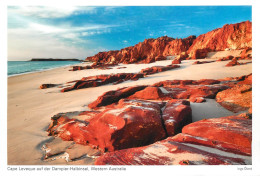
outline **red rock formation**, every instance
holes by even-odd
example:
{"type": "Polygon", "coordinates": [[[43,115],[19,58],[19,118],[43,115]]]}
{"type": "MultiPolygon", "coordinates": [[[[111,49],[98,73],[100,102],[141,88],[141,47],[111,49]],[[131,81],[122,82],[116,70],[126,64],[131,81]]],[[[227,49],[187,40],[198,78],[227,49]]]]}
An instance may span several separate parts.
{"type": "Polygon", "coordinates": [[[140,73],[147,75],[150,75],[156,73],[165,71],[170,70],[181,67],[178,65],[169,65],[167,66],[155,66],[147,68],[141,70],[140,73]]]}
{"type": "Polygon", "coordinates": [[[163,111],[163,113],[162,117],[164,122],[165,128],[167,132],[168,136],[172,136],[178,134],[176,133],[180,133],[183,127],[184,126],[192,122],[192,111],[190,107],[190,103],[188,101],[182,100],[178,100],[175,99],[168,101],[163,111]]]}
{"type": "Polygon", "coordinates": [[[177,135],[155,143],[148,146],[141,147],[122,150],[106,153],[98,158],[95,162],[96,165],[219,165],[242,164],[251,164],[251,156],[252,126],[252,120],[234,116],[229,117],[226,117],[203,120],[189,124],[182,129],[183,133],[177,135]]]}
{"type": "Polygon", "coordinates": [[[41,84],[39,88],[41,89],[45,89],[58,86],[58,84],[42,84],[42,86],[41,84]]]}
{"type": "Polygon", "coordinates": [[[174,59],[172,62],[172,64],[181,64],[181,60],[179,59],[174,59]]]}
{"type": "Polygon", "coordinates": [[[180,133],[171,138],[177,142],[194,144],[199,145],[211,147],[216,148],[220,150],[237,154],[248,155],[250,156],[252,154],[251,151],[251,147],[248,148],[233,144],[232,143],[219,141],[212,139],[201,137],[196,136],[183,133],[180,133]]]}
{"type": "Polygon", "coordinates": [[[110,105],[110,104],[118,102],[120,99],[125,98],[126,98],[132,95],[136,92],[142,90],[148,86],[134,86],[132,87],[121,88],[119,89],[114,91],[110,91],[106,92],[97,98],[98,99],[88,105],[89,108],[94,109],[98,107],[103,106],[110,105]]]}
{"type": "Polygon", "coordinates": [[[224,50],[227,48],[235,49],[239,49],[247,47],[252,47],[252,23],[249,21],[233,24],[229,24],[225,25],[221,28],[216,29],[205,34],[200,35],[199,37],[191,36],[187,38],[183,39],[176,39],[168,37],[162,37],[155,39],[147,39],[139,43],[134,46],[128,47],[120,50],[104,52],[101,52],[96,55],[91,57],[87,57],[86,60],[91,61],[96,63],[93,65],[112,64],[123,63],[127,64],[134,63],[150,63],[155,61],[164,59],[170,55],[179,55],[180,59],[193,59],[206,58],[208,51],[219,51],[224,50]],[[189,54],[189,58],[187,54],[189,54]]]}
{"type": "Polygon", "coordinates": [[[162,139],[165,138],[165,131],[162,125],[160,113],[161,109],[160,105],[156,103],[138,100],[126,100],[122,99],[113,107],[105,109],[103,112],[97,114],[93,113],[90,115],[93,117],[85,119],[84,121],[80,120],[64,118],[61,116],[54,118],[52,118],[53,122],[50,126],[48,130],[50,134],[59,136],[61,138],[68,141],[72,140],[80,144],[88,144],[105,151],[112,151],[122,149],[147,145],[162,139]]]}
{"type": "Polygon", "coordinates": [[[192,43],[195,38],[195,36],[191,36],[187,38],[183,39],[176,39],[172,38],[165,36],[167,37],[162,37],[155,39],[145,39],[143,43],[142,41],[134,46],[128,47],[120,50],[104,52],[101,52],[94,56],[86,58],[86,60],[101,64],[110,63],[114,64],[115,63],[128,63],[126,64],[139,62],[140,63],[149,63],[153,62],[157,60],[165,59],[165,56],[174,55],[179,54],[188,50],[192,43]]]}
{"type": "Polygon", "coordinates": [[[202,79],[197,81],[195,80],[172,80],[162,81],[154,84],[153,86],[160,87],[168,87],[172,85],[206,85],[219,84],[220,82],[219,80],[209,79],[202,79]]]}
{"type": "Polygon", "coordinates": [[[200,64],[211,63],[216,61],[195,61],[193,64],[193,65],[200,64]]]}
{"type": "Polygon", "coordinates": [[[228,56],[227,56],[223,58],[216,60],[218,61],[222,61],[231,60],[235,57],[231,55],[230,55],[228,56]]]}
{"type": "Polygon", "coordinates": [[[129,80],[137,80],[144,77],[144,74],[138,73],[137,74],[133,73],[120,73],[116,74],[104,75],[99,75],[95,76],[85,77],[80,80],[76,81],[76,82],[73,86],[62,89],[61,92],[65,92],[70,91],[77,89],[79,89],[91,87],[95,87],[111,83],[117,83],[129,80]]]}
{"type": "Polygon", "coordinates": [[[227,67],[236,66],[237,65],[241,65],[237,60],[236,58],[233,58],[230,62],[225,65],[227,67]]]}
{"type": "Polygon", "coordinates": [[[243,84],[239,84],[229,89],[227,89],[218,93],[216,96],[216,101],[221,105],[227,109],[234,112],[238,112],[241,111],[246,110],[252,107],[252,87],[251,85],[243,84]]]}
{"type": "Polygon", "coordinates": [[[134,94],[129,97],[131,99],[136,99],[153,100],[158,100],[167,99],[167,98],[163,92],[162,92],[160,88],[156,87],[146,87],[146,88],[140,91],[138,91],[134,94]]]}
{"type": "MultiPolygon", "coordinates": [[[[234,146],[238,146],[237,149],[242,148],[240,147],[245,148],[246,151],[251,151],[252,133],[252,120],[234,116],[230,116],[228,117],[224,117],[211,119],[207,119],[195,122],[185,126],[182,130],[182,134],[183,133],[199,137],[207,138],[208,139],[217,141],[231,144],[234,146]]],[[[233,148],[236,149],[236,147],[233,148]]]]}
{"type": "Polygon", "coordinates": [[[249,20],[244,22],[233,24],[227,24],[222,27],[201,35],[196,38],[191,46],[188,51],[191,57],[196,58],[198,58],[196,52],[201,49],[206,49],[209,51],[219,51],[224,50],[227,48],[235,49],[239,49],[247,47],[252,47],[252,24],[249,20]]]}
{"type": "Polygon", "coordinates": [[[241,57],[240,55],[241,59],[248,59],[252,57],[252,48],[248,47],[247,47],[244,49],[243,50],[241,53],[241,57]]]}
{"type": "Polygon", "coordinates": [[[95,165],[240,165],[251,164],[250,158],[242,155],[237,155],[235,156],[227,152],[223,154],[215,153],[212,151],[212,148],[201,148],[200,149],[201,145],[188,144],[176,142],[170,137],[162,141],[157,142],[148,146],[128,149],[107,153],[101,156],[95,161],[95,165]]]}
{"type": "Polygon", "coordinates": [[[212,51],[208,48],[203,48],[201,49],[195,49],[193,52],[192,50],[191,59],[199,59],[206,58],[209,51],[212,51]]]}

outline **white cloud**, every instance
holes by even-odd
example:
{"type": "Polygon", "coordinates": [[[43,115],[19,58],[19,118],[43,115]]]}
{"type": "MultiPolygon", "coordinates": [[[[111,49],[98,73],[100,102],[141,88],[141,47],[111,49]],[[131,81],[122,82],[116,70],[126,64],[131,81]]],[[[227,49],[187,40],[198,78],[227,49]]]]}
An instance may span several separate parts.
{"type": "Polygon", "coordinates": [[[62,6],[20,6],[10,7],[9,6],[8,13],[12,13],[20,15],[37,17],[44,18],[56,18],[65,17],[73,14],[90,13],[96,13],[96,7],[84,6],[66,6],[60,5],[62,6]]]}
{"type": "Polygon", "coordinates": [[[36,58],[38,57],[42,58],[46,57],[59,58],[76,58],[83,59],[86,57],[95,54],[91,51],[87,50],[83,48],[76,47],[67,43],[62,42],[58,39],[50,35],[41,35],[35,31],[31,30],[18,32],[17,30],[13,31],[14,30],[9,30],[8,33],[8,60],[28,60],[32,58],[36,58]]]}

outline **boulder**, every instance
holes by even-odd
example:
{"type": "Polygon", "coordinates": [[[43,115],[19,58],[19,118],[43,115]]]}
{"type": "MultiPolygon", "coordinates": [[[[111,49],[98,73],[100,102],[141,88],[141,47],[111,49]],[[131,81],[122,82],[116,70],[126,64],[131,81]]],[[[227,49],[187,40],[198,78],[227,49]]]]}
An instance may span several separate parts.
{"type": "Polygon", "coordinates": [[[189,102],[184,100],[178,100],[175,99],[168,101],[162,113],[163,114],[162,116],[164,123],[165,128],[168,135],[168,136],[172,136],[178,134],[176,133],[180,133],[183,127],[188,124],[192,122],[192,111],[189,102]]]}
{"type": "Polygon", "coordinates": [[[108,84],[111,83],[117,83],[129,80],[137,80],[144,77],[144,74],[138,73],[120,73],[116,74],[104,75],[100,75],[94,76],[84,77],[80,80],[76,81],[76,82],[73,86],[67,87],[61,90],[61,92],[66,92],[78,89],[93,87],[95,87],[108,84]]]}
{"type": "Polygon", "coordinates": [[[132,95],[136,92],[142,90],[148,86],[134,86],[132,87],[127,87],[121,88],[117,90],[111,91],[106,92],[97,98],[98,99],[88,105],[89,108],[94,109],[98,107],[109,105],[113,103],[115,103],[119,101],[120,99],[125,98],[126,98],[132,95]]]}
{"type": "Polygon", "coordinates": [[[202,64],[209,63],[216,62],[214,61],[196,61],[191,65],[202,64]]]}
{"type": "Polygon", "coordinates": [[[129,97],[129,99],[136,99],[153,100],[159,100],[168,99],[170,98],[166,98],[168,97],[162,92],[160,88],[156,87],[150,87],[150,86],[140,91],[138,91],[134,94],[129,97]]]}
{"type": "Polygon", "coordinates": [[[172,62],[172,64],[181,64],[181,60],[179,59],[174,59],[172,62]]]}
{"type": "Polygon", "coordinates": [[[95,160],[95,165],[240,165],[251,164],[251,157],[246,156],[242,155],[235,155],[231,153],[222,151],[217,149],[200,145],[191,144],[179,142],[175,141],[174,137],[169,137],[166,139],[147,146],[122,150],[106,153],[95,160]]]}
{"type": "Polygon", "coordinates": [[[39,88],[41,89],[45,89],[58,86],[58,84],[42,84],[42,86],[41,84],[39,88]]]}
{"type": "Polygon", "coordinates": [[[233,58],[230,62],[225,65],[227,67],[236,66],[237,65],[241,65],[237,60],[236,58],[233,58]]]}
{"type": "Polygon", "coordinates": [[[216,101],[225,108],[233,112],[237,112],[247,110],[252,107],[252,86],[247,84],[239,84],[231,88],[224,90],[220,92],[216,95],[216,101]]]}
{"type": "MultiPolygon", "coordinates": [[[[252,137],[252,120],[236,116],[230,116],[226,117],[216,118],[202,120],[195,122],[185,126],[182,130],[182,133],[188,134],[194,136],[205,138],[216,141],[226,143],[233,145],[233,149],[237,149],[244,148],[246,152],[247,151],[251,151],[252,137]],[[235,147],[238,146],[237,148],[235,147]]],[[[241,152],[243,151],[242,149],[241,152]]]]}
{"type": "Polygon", "coordinates": [[[53,121],[48,130],[50,134],[54,134],[67,141],[74,141],[79,144],[90,145],[103,151],[111,151],[147,145],[163,139],[166,135],[161,120],[160,112],[161,108],[159,104],[152,102],[137,100],[131,100],[121,99],[117,105],[108,107],[103,111],[86,120],[67,119],[61,118],[63,117],[53,119],[53,121]]]}

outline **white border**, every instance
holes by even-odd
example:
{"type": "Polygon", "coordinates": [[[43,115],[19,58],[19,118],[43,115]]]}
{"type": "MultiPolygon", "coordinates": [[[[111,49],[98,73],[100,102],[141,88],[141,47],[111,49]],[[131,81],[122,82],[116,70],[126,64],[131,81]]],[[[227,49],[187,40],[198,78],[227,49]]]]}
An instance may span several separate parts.
{"type": "Polygon", "coordinates": [[[259,94],[259,68],[260,64],[259,41],[260,22],[258,16],[260,8],[260,2],[257,0],[219,0],[215,1],[211,0],[181,0],[183,1],[175,0],[131,0],[133,1],[125,0],[112,0],[108,1],[102,0],[89,1],[83,0],[75,0],[66,2],[62,0],[55,1],[51,0],[39,1],[41,0],[1,0],[0,3],[0,32],[1,30],[0,39],[1,44],[0,46],[1,50],[0,55],[0,72],[1,88],[0,95],[1,99],[0,118],[0,140],[1,138],[0,147],[0,175],[48,175],[52,174],[59,175],[95,175],[131,175],[135,174],[142,175],[159,175],[163,174],[178,175],[237,175],[235,176],[244,175],[260,175],[260,142],[259,127],[260,125],[259,108],[256,108],[260,105],[259,94]],[[253,13],[253,20],[252,18],[253,26],[253,166],[253,171],[243,172],[237,170],[238,166],[162,166],[127,166],[127,172],[39,172],[25,172],[27,173],[19,172],[7,172],[7,61],[7,5],[43,5],[47,6],[60,5],[109,6],[130,6],[134,5],[141,6],[143,5],[150,6],[154,5],[161,6],[210,5],[252,5],[253,13]]]}

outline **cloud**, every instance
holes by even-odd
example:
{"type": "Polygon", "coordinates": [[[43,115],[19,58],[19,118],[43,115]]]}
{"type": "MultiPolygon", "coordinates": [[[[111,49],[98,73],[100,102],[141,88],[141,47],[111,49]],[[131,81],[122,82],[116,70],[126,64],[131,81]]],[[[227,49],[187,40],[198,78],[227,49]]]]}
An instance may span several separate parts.
{"type": "Polygon", "coordinates": [[[85,14],[90,13],[96,13],[97,9],[97,7],[83,6],[85,7],[79,6],[62,6],[62,5],[58,7],[56,6],[10,6],[8,9],[8,13],[11,13],[19,15],[36,17],[43,18],[59,18],[69,16],[74,14],[76,15],[84,13],[85,14]]]}
{"type": "MultiPolygon", "coordinates": [[[[66,43],[61,41],[57,38],[51,35],[40,35],[37,31],[31,30],[26,31],[20,30],[8,30],[8,60],[28,60],[32,58],[39,57],[44,58],[42,57],[65,58],[76,58],[83,59],[88,56],[95,54],[94,52],[86,49],[74,46],[70,43],[66,43]]],[[[74,37],[69,35],[66,37],[74,37]]],[[[89,41],[85,41],[86,43],[89,41]]]]}

